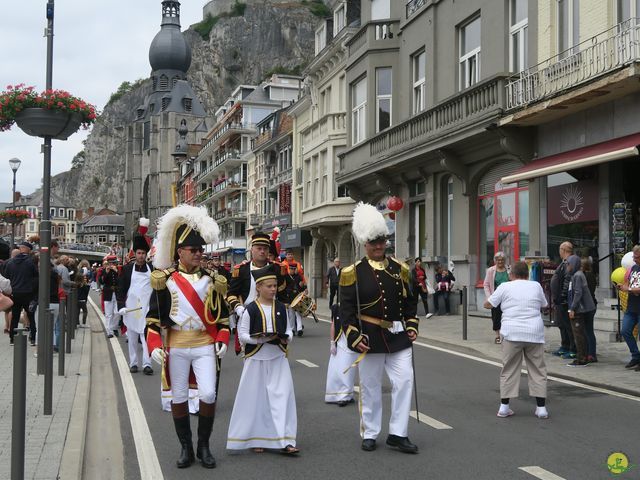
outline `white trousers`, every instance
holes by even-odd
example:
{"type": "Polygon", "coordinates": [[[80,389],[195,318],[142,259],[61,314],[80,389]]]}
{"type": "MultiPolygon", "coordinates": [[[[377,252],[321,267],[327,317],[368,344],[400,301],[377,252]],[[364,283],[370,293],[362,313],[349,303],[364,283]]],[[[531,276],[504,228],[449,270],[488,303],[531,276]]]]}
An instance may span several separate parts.
{"type": "Polygon", "coordinates": [[[118,330],[119,316],[117,312],[118,310],[116,297],[114,292],[110,298],[104,297],[104,311],[106,327],[108,334],[114,332],[112,331],[118,330]]]}
{"type": "Polygon", "coordinates": [[[391,399],[391,412],[389,426],[389,434],[406,437],[407,435],[413,385],[412,348],[407,348],[391,354],[375,353],[367,353],[359,364],[360,391],[361,434],[363,439],[376,439],[381,431],[382,411],[382,375],[385,370],[392,386],[391,399]]]}
{"type": "Polygon", "coordinates": [[[169,358],[169,370],[174,404],[180,404],[188,401],[189,397],[189,383],[188,379],[189,375],[190,367],[192,367],[196,378],[200,399],[203,403],[214,403],[216,399],[215,385],[216,379],[216,368],[214,344],[204,346],[191,348],[171,348],[169,358]]]}
{"type": "Polygon", "coordinates": [[[330,355],[328,368],[325,395],[325,402],[330,403],[335,403],[341,401],[348,401],[354,398],[354,387],[356,372],[356,368],[351,368],[345,373],[344,373],[357,358],[358,354],[348,349],[346,341],[345,335],[341,335],[336,347],[336,355],[330,355]]]}
{"type": "MultiPolygon", "coordinates": [[[[190,388],[188,392],[189,398],[188,402],[189,410],[189,414],[195,414],[199,412],[199,397],[198,390],[190,388]]],[[[163,390],[161,384],[161,402],[162,410],[169,412],[171,412],[171,405],[173,397],[171,389],[167,390],[168,391],[163,390]]]]}
{"type": "Polygon", "coordinates": [[[127,329],[128,346],[129,356],[129,366],[138,366],[139,361],[138,356],[138,340],[140,340],[142,348],[142,362],[143,368],[147,366],[151,367],[151,362],[146,341],[144,334],[137,333],[130,329],[127,329]]]}

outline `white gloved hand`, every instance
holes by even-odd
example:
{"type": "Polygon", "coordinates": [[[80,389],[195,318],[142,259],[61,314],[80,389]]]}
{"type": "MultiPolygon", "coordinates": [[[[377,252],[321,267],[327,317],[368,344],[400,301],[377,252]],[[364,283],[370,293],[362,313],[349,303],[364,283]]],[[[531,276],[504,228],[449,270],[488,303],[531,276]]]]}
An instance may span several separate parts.
{"type": "Polygon", "coordinates": [[[330,344],[330,352],[332,356],[335,356],[337,354],[337,350],[336,343],[335,341],[331,341],[330,344]]]}
{"type": "Polygon", "coordinates": [[[124,307],[119,310],[118,309],[118,314],[122,316],[124,316],[127,312],[127,311],[126,307],[124,307]]]}
{"type": "Polygon", "coordinates": [[[151,355],[152,360],[159,364],[160,365],[162,365],[166,354],[165,353],[161,348],[158,348],[154,349],[151,355]]]}
{"type": "Polygon", "coordinates": [[[227,351],[227,345],[221,342],[217,342],[215,345],[215,351],[217,356],[221,359],[224,357],[227,351]]]}
{"type": "Polygon", "coordinates": [[[243,305],[239,305],[235,307],[234,311],[237,317],[238,323],[242,317],[245,310],[245,308],[243,305]]]}

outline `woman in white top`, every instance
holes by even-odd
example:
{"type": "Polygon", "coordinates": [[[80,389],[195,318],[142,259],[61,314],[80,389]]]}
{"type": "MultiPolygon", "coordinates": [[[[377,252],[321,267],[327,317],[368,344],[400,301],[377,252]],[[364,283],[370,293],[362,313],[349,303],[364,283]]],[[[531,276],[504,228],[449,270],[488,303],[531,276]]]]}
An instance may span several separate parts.
{"type": "Polygon", "coordinates": [[[516,262],[511,270],[512,281],[500,284],[484,304],[485,309],[501,307],[502,313],[501,334],[503,338],[502,349],[503,365],[500,377],[501,404],[497,416],[503,418],[515,414],[509,407],[509,399],[518,397],[520,380],[520,372],[523,357],[527,367],[528,373],[529,394],[536,398],[537,407],[534,413],[537,417],[546,419],[549,415],[545,405],[547,390],[547,373],[544,358],[544,326],[540,310],[548,306],[545,295],[539,283],[528,280],[529,274],[526,262],[516,262]]]}
{"type": "Polygon", "coordinates": [[[286,354],[288,343],[292,337],[292,329],[288,319],[286,306],[275,299],[277,291],[277,277],[272,265],[250,271],[256,283],[257,296],[256,300],[248,304],[238,324],[238,338],[244,346],[244,365],[230,421],[227,443],[227,449],[238,450],[251,448],[257,453],[263,452],[265,448],[277,449],[286,454],[296,454],[297,415],[292,377],[286,354]]]}

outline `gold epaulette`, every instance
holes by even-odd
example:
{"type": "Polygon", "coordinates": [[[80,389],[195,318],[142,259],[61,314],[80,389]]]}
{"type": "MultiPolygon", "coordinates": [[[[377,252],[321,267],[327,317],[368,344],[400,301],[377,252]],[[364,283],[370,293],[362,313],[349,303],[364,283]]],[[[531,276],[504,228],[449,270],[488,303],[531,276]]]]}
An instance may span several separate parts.
{"type": "Polygon", "coordinates": [[[156,270],[151,272],[151,285],[154,290],[161,290],[165,288],[167,280],[171,274],[175,271],[175,268],[168,268],[170,269],[156,270]]]}
{"type": "Polygon", "coordinates": [[[401,269],[400,275],[403,282],[408,283],[409,283],[410,273],[410,269],[408,265],[404,262],[397,262],[400,263],[401,269]]]}
{"type": "Polygon", "coordinates": [[[226,296],[228,285],[227,279],[221,274],[215,271],[215,274],[212,274],[213,284],[212,289],[223,296],[226,296]]]}
{"type": "Polygon", "coordinates": [[[356,281],[356,271],[355,267],[360,261],[356,263],[343,268],[340,273],[340,279],[339,284],[341,287],[354,285],[356,281]]]}
{"type": "Polygon", "coordinates": [[[249,261],[245,260],[239,264],[235,265],[233,269],[232,270],[232,278],[238,278],[240,274],[240,267],[248,262],[249,261]]]}

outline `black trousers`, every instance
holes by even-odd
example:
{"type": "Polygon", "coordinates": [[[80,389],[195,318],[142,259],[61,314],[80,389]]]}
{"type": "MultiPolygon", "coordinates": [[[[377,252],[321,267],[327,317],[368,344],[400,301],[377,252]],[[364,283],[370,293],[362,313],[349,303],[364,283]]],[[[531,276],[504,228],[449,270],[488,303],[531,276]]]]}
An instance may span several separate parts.
{"type": "MultiPolygon", "coordinates": [[[[422,300],[424,306],[425,314],[426,316],[429,312],[428,301],[428,292],[424,291],[420,288],[418,288],[417,291],[419,295],[422,300]]],[[[435,308],[436,308],[437,311],[437,305],[435,308]]]]}
{"type": "Polygon", "coordinates": [[[82,324],[85,325],[86,323],[88,313],[86,300],[80,300],[78,301],[79,311],[83,312],[82,324]]]}
{"type": "Polygon", "coordinates": [[[14,304],[12,308],[12,319],[10,331],[10,339],[13,343],[14,333],[14,329],[18,327],[20,317],[22,310],[25,310],[30,323],[30,329],[29,336],[31,342],[35,342],[37,329],[35,319],[35,312],[29,312],[29,304],[34,298],[33,294],[19,293],[13,293],[13,300],[14,304]]]}
{"type": "Polygon", "coordinates": [[[576,352],[576,346],[572,329],[568,313],[568,304],[562,304],[560,305],[555,305],[555,313],[561,336],[561,345],[562,349],[572,352],[576,352]]]}
{"type": "MultiPolygon", "coordinates": [[[[334,298],[337,297],[338,290],[338,286],[336,285],[337,286],[330,285],[329,305],[330,308],[332,306],[334,302],[334,298]]],[[[338,300],[339,302],[339,297],[338,300]]]]}
{"type": "Polygon", "coordinates": [[[445,311],[447,314],[450,313],[450,305],[449,296],[450,292],[443,290],[441,291],[436,291],[434,295],[434,309],[438,314],[440,311],[439,303],[439,298],[443,297],[445,306],[445,311]]]}
{"type": "Polygon", "coordinates": [[[492,328],[494,331],[498,331],[501,329],[501,325],[502,311],[500,307],[493,307],[492,309],[491,307],[492,328]]]}

